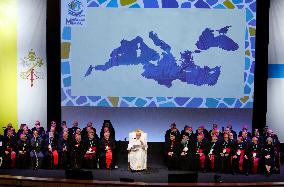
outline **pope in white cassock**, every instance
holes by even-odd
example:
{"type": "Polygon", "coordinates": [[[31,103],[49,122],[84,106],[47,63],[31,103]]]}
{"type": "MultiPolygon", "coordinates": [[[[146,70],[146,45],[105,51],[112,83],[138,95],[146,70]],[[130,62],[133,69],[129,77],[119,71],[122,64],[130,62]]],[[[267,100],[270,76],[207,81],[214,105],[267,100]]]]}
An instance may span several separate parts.
{"type": "Polygon", "coordinates": [[[142,131],[138,129],[133,132],[129,133],[129,142],[127,150],[128,150],[128,160],[130,169],[134,171],[145,170],[147,167],[147,147],[148,149],[147,142],[147,133],[145,133],[142,131]]]}

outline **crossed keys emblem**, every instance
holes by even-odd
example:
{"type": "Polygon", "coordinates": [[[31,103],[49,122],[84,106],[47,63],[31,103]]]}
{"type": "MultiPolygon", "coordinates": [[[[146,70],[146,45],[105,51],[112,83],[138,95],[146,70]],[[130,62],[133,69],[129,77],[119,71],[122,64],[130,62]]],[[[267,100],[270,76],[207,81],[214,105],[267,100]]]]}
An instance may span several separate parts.
{"type": "Polygon", "coordinates": [[[20,73],[20,77],[23,79],[28,79],[30,82],[30,86],[33,87],[34,83],[34,81],[38,79],[42,79],[44,78],[44,74],[43,73],[38,71],[38,69],[44,65],[43,59],[37,56],[34,50],[32,49],[31,49],[26,57],[20,59],[21,61],[20,63],[22,64],[24,68],[28,68],[26,69],[28,70],[20,73]]]}

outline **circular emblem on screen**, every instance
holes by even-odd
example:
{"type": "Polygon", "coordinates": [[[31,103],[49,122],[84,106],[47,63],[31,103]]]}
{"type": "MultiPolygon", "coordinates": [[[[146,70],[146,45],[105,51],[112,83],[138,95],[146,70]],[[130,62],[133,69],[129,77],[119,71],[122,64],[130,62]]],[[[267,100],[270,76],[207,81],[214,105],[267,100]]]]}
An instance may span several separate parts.
{"type": "Polygon", "coordinates": [[[68,5],[68,14],[72,15],[73,16],[80,17],[82,15],[83,11],[83,5],[81,1],[77,0],[75,0],[71,1],[68,5]]]}

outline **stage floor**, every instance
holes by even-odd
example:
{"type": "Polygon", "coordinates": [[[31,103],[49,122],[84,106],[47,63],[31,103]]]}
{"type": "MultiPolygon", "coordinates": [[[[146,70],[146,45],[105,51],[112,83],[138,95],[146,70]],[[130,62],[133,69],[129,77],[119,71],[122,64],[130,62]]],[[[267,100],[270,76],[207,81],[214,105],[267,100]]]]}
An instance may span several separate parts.
{"type": "MultiPolygon", "coordinates": [[[[156,182],[163,183],[168,182],[168,174],[176,174],[189,173],[182,171],[168,171],[167,168],[162,166],[158,167],[156,166],[150,167],[148,171],[138,172],[128,172],[126,166],[121,166],[117,169],[111,170],[92,170],[94,180],[109,181],[118,181],[122,178],[134,179],[134,182],[144,182],[149,183],[156,182]]],[[[58,169],[54,170],[47,170],[41,169],[37,170],[27,169],[0,169],[0,175],[24,176],[27,177],[52,178],[63,179],[65,178],[65,170],[58,169]]],[[[228,174],[217,174],[222,176],[224,182],[284,182],[284,166],[282,166],[280,174],[272,174],[271,176],[267,177],[263,175],[255,174],[257,175],[251,175],[247,176],[238,174],[234,175],[228,174]]],[[[214,176],[216,173],[209,172],[207,173],[203,173],[199,172],[198,177],[198,182],[214,182],[214,176]]]]}
{"type": "MultiPolygon", "coordinates": [[[[118,181],[122,178],[134,179],[134,182],[159,183],[168,183],[168,174],[178,174],[189,173],[191,172],[179,171],[169,171],[165,165],[163,158],[163,151],[164,143],[148,143],[150,148],[148,152],[148,165],[149,169],[147,171],[137,172],[131,172],[127,170],[127,150],[126,152],[127,142],[118,142],[118,146],[120,151],[117,152],[118,159],[117,159],[119,168],[111,170],[92,170],[94,180],[109,181],[118,181]]],[[[246,176],[238,174],[234,175],[228,174],[222,174],[210,172],[206,173],[198,172],[198,182],[214,182],[214,175],[221,175],[224,182],[284,182],[284,165],[282,165],[280,174],[273,174],[268,177],[259,174],[246,176]]],[[[41,169],[37,170],[27,169],[0,169],[0,175],[5,175],[20,176],[31,177],[50,178],[65,179],[65,170],[60,169],[50,170],[41,169]]]]}

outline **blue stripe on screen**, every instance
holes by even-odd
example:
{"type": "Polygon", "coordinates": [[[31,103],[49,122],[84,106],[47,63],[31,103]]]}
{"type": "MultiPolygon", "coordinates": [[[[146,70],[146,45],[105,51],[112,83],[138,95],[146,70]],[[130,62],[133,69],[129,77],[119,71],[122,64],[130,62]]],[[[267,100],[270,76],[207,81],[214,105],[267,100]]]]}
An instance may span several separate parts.
{"type": "Polygon", "coordinates": [[[284,78],[284,64],[269,64],[268,67],[268,78],[284,78]]]}

